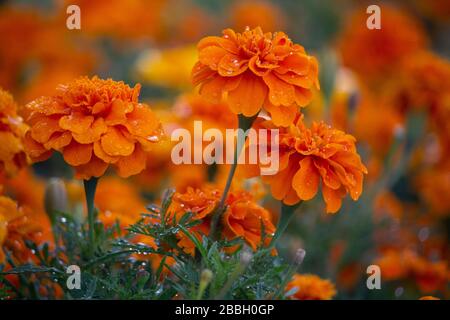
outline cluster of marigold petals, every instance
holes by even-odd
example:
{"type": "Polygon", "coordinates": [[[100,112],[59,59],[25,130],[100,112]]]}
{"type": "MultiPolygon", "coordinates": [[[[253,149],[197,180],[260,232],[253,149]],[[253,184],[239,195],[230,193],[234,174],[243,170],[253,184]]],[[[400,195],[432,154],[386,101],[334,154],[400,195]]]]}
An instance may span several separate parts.
{"type": "MultiPolygon", "coordinates": [[[[272,194],[275,199],[281,200],[288,205],[293,205],[303,200],[310,200],[316,195],[321,184],[323,198],[326,204],[326,212],[335,213],[341,207],[342,199],[348,192],[353,200],[357,200],[361,194],[363,183],[363,175],[367,173],[367,169],[363,164],[355,146],[355,138],[322,122],[313,122],[310,129],[304,124],[302,115],[298,115],[293,124],[289,128],[277,127],[270,121],[262,121],[256,124],[266,129],[279,129],[279,169],[276,174],[263,176],[263,180],[270,185],[272,194]]],[[[253,165],[245,165],[248,169],[248,175],[258,174],[253,165]]]]}
{"type": "Polygon", "coordinates": [[[192,80],[195,85],[199,85],[201,95],[212,102],[216,103],[224,99],[233,113],[251,117],[257,114],[263,108],[271,115],[273,120],[277,125],[288,126],[294,119],[299,106],[304,107],[311,101],[313,89],[319,89],[318,74],[318,64],[315,58],[307,54],[302,46],[293,43],[283,32],[265,33],[258,27],[252,30],[247,29],[242,33],[237,33],[230,29],[223,30],[223,37],[210,36],[203,38],[198,44],[199,59],[192,71],[192,80]]]}
{"type": "Polygon", "coordinates": [[[30,218],[31,216],[28,208],[19,206],[17,202],[6,196],[0,195],[0,264],[4,261],[5,257],[4,248],[6,248],[17,258],[21,261],[26,261],[32,254],[26,247],[24,241],[26,239],[32,240],[38,243],[42,240],[42,229],[38,222],[30,218]]]}
{"type": "MultiPolygon", "coordinates": [[[[233,239],[237,237],[242,237],[255,251],[261,243],[262,237],[261,222],[264,226],[264,231],[268,240],[275,231],[275,227],[272,222],[270,212],[265,209],[256,203],[252,195],[246,191],[235,191],[229,193],[226,200],[226,209],[222,217],[223,234],[228,239],[233,239]]],[[[192,233],[200,238],[201,234],[208,235],[212,216],[217,211],[222,193],[223,192],[213,187],[206,186],[206,187],[195,189],[189,187],[185,193],[175,193],[168,211],[170,217],[175,216],[177,220],[187,213],[191,213],[194,220],[202,220],[202,222],[191,229],[192,233]]],[[[181,234],[179,236],[180,240],[179,244],[189,253],[194,251],[194,244],[186,237],[181,234]]]]}
{"type": "Polygon", "coordinates": [[[159,121],[147,105],[138,102],[140,86],[130,87],[122,82],[117,82],[110,79],[104,80],[95,77],[91,78],[81,77],[68,84],[59,86],[55,95],[40,98],[27,104],[25,108],[26,120],[30,127],[25,137],[25,147],[32,160],[39,161],[47,159],[54,150],[62,153],[65,161],[74,168],[78,178],[86,179],[102,176],[110,164],[115,167],[119,176],[124,177],[137,174],[145,168],[146,162],[146,153],[154,143],[158,141],[162,133],[159,121]]]}
{"type": "Polygon", "coordinates": [[[336,293],[335,285],[329,281],[312,274],[295,274],[292,280],[287,284],[286,291],[297,290],[294,294],[290,296],[290,299],[303,300],[331,300],[336,293]]]}
{"type": "Polygon", "coordinates": [[[17,106],[10,94],[0,88],[0,142],[1,140],[0,149],[0,172],[4,171],[9,175],[15,175],[19,170],[27,165],[27,158],[23,144],[23,137],[28,127],[23,123],[22,118],[17,115],[17,106]]]}

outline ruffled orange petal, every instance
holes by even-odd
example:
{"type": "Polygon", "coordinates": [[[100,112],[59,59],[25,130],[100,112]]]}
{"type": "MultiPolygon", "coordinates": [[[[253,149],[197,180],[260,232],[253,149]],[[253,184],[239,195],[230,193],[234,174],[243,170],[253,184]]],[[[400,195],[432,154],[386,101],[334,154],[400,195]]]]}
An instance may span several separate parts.
{"type": "Polygon", "coordinates": [[[272,104],[277,106],[281,105],[288,106],[292,105],[295,101],[295,93],[294,86],[284,81],[279,78],[271,72],[266,75],[263,78],[264,81],[269,88],[269,100],[272,104]]]}
{"type": "Polygon", "coordinates": [[[253,116],[259,112],[263,105],[265,98],[267,94],[267,88],[261,79],[248,72],[242,76],[238,86],[233,90],[228,93],[227,101],[231,110],[235,113],[241,113],[245,116],[249,117],[253,116]]]}
{"type": "Polygon", "coordinates": [[[72,135],[70,132],[66,131],[67,132],[59,133],[55,133],[45,144],[44,142],[44,147],[47,149],[61,150],[65,146],[69,145],[72,140],[72,135]]]}
{"type": "Polygon", "coordinates": [[[64,159],[69,165],[76,166],[82,165],[88,163],[91,159],[93,147],[92,144],[80,144],[73,140],[68,146],[64,147],[63,151],[63,155],[64,159]]]}
{"type": "Polygon", "coordinates": [[[305,200],[309,200],[313,198],[316,194],[318,190],[320,179],[319,174],[317,170],[314,165],[313,161],[311,157],[306,157],[299,162],[301,168],[297,171],[292,180],[292,186],[295,190],[300,199],[305,200]]]}
{"type": "Polygon", "coordinates": [[[103,148],[100,141],[96,141],[93,145],[93,149],[95,156],[104,161],[107,163],[114,163],[118,161],[120,157],[116,156],[116,157],[108,155],[103,149],[103,148]]]}
{"type": "Polygon", "coordinates": [[[34,161],[43,161],[47,159],[51,156],[52,152],[52,151],[47,150],[43,145],[35,141],[31,136],[31,131],[28,131],[25,135],[23,143],[24,143],[24,147],[27,153],[32,159],[34,161]]]}
{"type": "Polygon", "coordinates": [[[159,122],[156,116],[152,110],[148,106],[144,104],[140,104],[135,107],[133,111],[127,115],[127,121],[125,126],[131,134],[142,137],[148,137],[154,134],[159,127],[159,122]]]}
{"type": "Polygon", "coordinates": [[[87,180],[91,178],[92,177],[99,177],[103,175],[108,167],[108,163],[106,163],[102,160],[94,156],[93,155],[91,159],[88,163],[75,167],[76,172],[75,177],[78,179],[83,179],[87,180]]]}
{"type": "Polygon", "coordinates": [[[109,114],[107,115],[105,119],[105,123],[109,126],[111,126],[121,124],[125,124],[127,120],[126,115],[131,112],[133,111],[134,107],[133,103],[129,102],[125,102],[119,99],[113,101],[109,114]]]}
{"type": "Polygon", "coordinates": [[[35,122],[31,129],[31,134],[32,138],[38,142],[43,143],[47,142],[49,140],[53,133],[60,131],[64,131],[59,127],[58,120],[59,119],[55,119],[47,117],[41,117],[40,119],[35,122]]]}
{"type": "Polygon", "coordinates": [[[107,127],[103,118],[98,118],[93,122],[91,126],[88,130],[84,132],[79,134],[75,133],[73,133],[73,138],[78,142],[83,144],[87,144],[92,143],[100,139],[101,136],[107,131],[107,127]]]}
{"type": "Polygon", "coordinates": [[[202,64],[206,65],[213,70],[217,70],[220,62],[223,57],[227,54],[227,51],[221,47],[217,46],[209,46],[202,48],[199,52],[199,60],[202,64]]]}
{"type": "Polygon", "coordinates": [[[118,128],[114,127],[108,127],[107,133],[102,136],[101,140],[101,144],[103,149],[108,155],[113,156],[128,156],[132,154],[135,148],[134,142],[126,138],[122,132],[118,128]]]}
{"type": "Polygon", "coordinates": [[[302,88],[299,87],[295,87],[295,101],[299,106],[303,107],[310,103],[312,98],[312,92],[309,90],[302,88]]]}
{"type": "Polygon", "coordinates": [[[77,112],[73,112],[72,114],[61,117],[59,121],[59,126],[63,129],[71,131],[71,132],[81,134],[85,132],[89,129],[92,124],[94,120],[94,117],[89,115],[90,116],[77,112]]]}
{"type": "Polygon", "coordinates": [[[337,212],[340,208],[342,203],[342,198],[345,194],[345,191],[342,191],[342,189],[334,190],[330,188],[323,184],[322,188],[322,192],[323,198],[326,204],[326,212],[329,213],[333,213],[337,212]]]}
{"type": "Polygon", "coordinates": [[[310,58],[306,55],[302,54],[291,54],[282,59],[284,60],[280,62],[280,66],[286,70],[293,72],[298,75],[306,75],[309,73],[311,62],[310,58]]]}
{"type": "Polygon", "coordinates": [[[272,104],[267,100],[264,105],[265,110],[270,114],[273,123],[278,126],[286,127],[292,124],[296,116],[299,108],[295,105],[287,106],[276,106],[272,104]]]}
{"type": "Polygon", "coordinates": [[[248,67],[247,61],[245,60],[238,59],[238,57],[234,55],[230,54],[225,54],[227,55],[223,56],[219,63],[218,69],[218,73],[222,76],[229,77],[236,76],[246,71],[248,67]]]}
{"type": "Polygon", "coordinates": [[[139,145],[137,145],[134,151],[130,156],[126,157],[122,157],[114,164],[117,168],[118,174],[120,177],[125,178],[139,173],[145,168],[146,162],[146,155],[143,151],[139,145]]]}
{"type": "Polygon", "coordinates": [[[208,80],[214,76],[216,72],[205,65],[199,62],[197,62],[194,66],[191,73],[192,82],[195,86],[199,84],[208,80]]]}

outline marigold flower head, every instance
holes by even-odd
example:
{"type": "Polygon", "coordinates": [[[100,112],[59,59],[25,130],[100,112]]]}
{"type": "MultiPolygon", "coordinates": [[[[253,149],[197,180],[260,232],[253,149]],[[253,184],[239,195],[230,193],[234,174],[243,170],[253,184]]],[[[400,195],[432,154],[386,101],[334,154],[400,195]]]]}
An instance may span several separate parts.
{"type": "MultiPolygon", "coordinates": [[[[222,219],[224,230],[223,234],[228,239],[233,239],[237,237],[242,237],[255,251],[261,243],[262,239],[262,234],[261,223],[263,224],[266,235],[266,240],[270,240],[270,238],[275,231],[275,227],[271,220],[271,215],[267,210],[255,203],[253,196],[249,193],[245,191],[235,191],[229,193],[226,200],[227,207],[222,219]]],[[[170,215],[175,216],[177,220],[187,213],[193,214],[192,219],[199,220],[203,220],[200,224],[193,227],[190,231],[200,239],[202,233],[208,236],[211,222],[211,217],[218,207],[222,192],[214,187],[205,187],[198,189],[188,188],[185,193],[175,193],[168,211],[170,215]]],[[[195,246],[185,235],[181,234],[179,236],[180,240],[179,245],[183,247],[186,252],[190,253],[194,252],[195,246]]]]}
{"type": "Polygon", "coordinates": [[[286,291],[289,291],[297,287],[297,291],[289,298],[300,300],[330,300],[336,294],[336,290],[334,285],[328,280],[322,279],[316,275],[308,274],[295,274],[292,280],[287,284],[286,291]]]}
{"type": "Polygon", "coordinates": [[[390,6],[381,6],[382,25],[381,29],[368,29],[366,23],[368,17],[365,7],[358,10],[349,18],[340,38],[339,49],[344,65],[356,71],[360,76],[372,79],[381,77],[392,70],[403,58],[416,51],[425,47],[426,39],[424,32],[418,22],[414,18],[403,12],[390,6]]]}
{"type": "Polygon", "coordinates": [[[209,36],[204,38],[198,43],[199,59],[192,71],[192,80],[195,85],[200,85],[200,94],[212,102],[218,102],[223,98],[228,104],[230,109],[236,114],[242,114],[247,117],[254,116],[263,108],[270,113],[274,122],[279,125],[287,126],[295,117],[298,106],[306,106],[312,98],[312,90],[319,87],[318,76],[318,64],[315,58],[308,55],[302,46],[293,43],[284,32],[268,33],[263,33],[262,29],[258,27],[252,30],[247,29],[242,33],[237,33],[231,29],[224,30],[222,37],[209,36]]]}
{"type": "Polygon", "coordinates": [[[17,115],[17,106],[10,94],[0,88],[0,141],[2,142],[0,146],[0,172],[4,171],[9,175],[14,175],[22,168],[27,165],[27,154],[24,152],[23,139],[24,134],[28,127],[23,123],[22,118],[17,115]]]}
{"type": "MultiPolygon", "coordinates": [[[[352,136],[329,126],[322,122],[313,122],[311,128],[307,128],[300,114],[289,128],[279,128],[279,169],[276,174],[269,176],[263,176],[263,180],[270,184],[273,197],[278,200],[282,200],[286,205],[293,205],[303,200],[311,200],[316,194],[322,181],[322,193],[327,213],[335,213],[341,206],[342,199],[348,192],[353,200],[357,200],[362,193],[363,176],[367,171],[357,152],[355,144],[356,139],[352,136]]],[[[242,165],[248,171],[247,175],[259,174],[254,165],[242,165]]],[[[271,121],[264,121],[258,124],[267,129],[276,128],[271,121]]]]}
{"type": "Polygon", "coordinates": [[[104,80],[95,77],[91,78],[81,77],[68,84],[59,86],[55,95],[46,97],[42,97],[26,105],[27,120],[31,128],[25,135],[25,147],[32,160],[39,161],[47,159],[54,150],[61,153],[68,164],[74,167],[77,178],[87,179],[102,176],[110,164],[114,166],[121,177],[126,177],[139,173],[145,168],[146,160],[145,151],[149,150],[152,144],[158,141],[161,134],[160,123],[154,114],[147,105],[138,103],[139,85],[132,88],[122,82],[117,82],[110,79],[104,80]]]}
{"type": "Polygon", "coordinates": [[[3,249],[4,248],[12,252],[13,256],[23,263],[25,263],[32,255],[32,254],[25,244],[25,240],[31,240],[38,244],[43,240],[42,235],[42,228],[38,220],[34,220],[29,208],[20,206],[15,201],[8,197],[0,195],[0,264],[4,262],[5,256],[3,249]]]}

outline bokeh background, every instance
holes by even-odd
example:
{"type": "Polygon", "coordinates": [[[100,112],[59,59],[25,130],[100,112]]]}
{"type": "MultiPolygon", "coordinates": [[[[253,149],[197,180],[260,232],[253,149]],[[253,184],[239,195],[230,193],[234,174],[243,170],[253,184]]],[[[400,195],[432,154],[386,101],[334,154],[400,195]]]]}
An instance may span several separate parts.
{"type": "MultiPolygon", "coordinates": [[[[299,247],[308,252],[300,271],[317,274],[334,282],[338,292],[337,299],[417,299],[423,296],[449,297],[450,174],[450,24],[450,2],[445,0],[378,1],[321,0],[261,0],[131,0],[127,1],[111,0],[20,0],[0,2],[0,87],[10,91],[21,106],[42,95],[52,94],[57,85],[85,75],[122,80],[131,85],[142,83],[141,100],[149,103],[158,114],[168,135],[176,127],[191,127],[194,120],[203,120],[206,127],[230,128],[236,125],[234,117],[223,112],[224,106],[208,104],[196,95],[190,81],[190,71],[197,58],[196,44],[202,36],[219,34],[229,26],[237,31],[260,25],[264,31],[283,31],[319,59],[321,88],[311,105],[304,109],[306,122],[322,120],[355,136],[358,141],[358,148],[369,171],[361,198],[357,203],[347,199],[338,213],[328,216],[320,199],[305,204],[291,225],[281,244],[280,253],[290,260],[299,247]],[[366,268],[373,263],[381,267],[382,285],[381,290],[368,290],[366,268]],[[374,3],[381,7],[381,30],[368,30],[366,7],[374,3]],[[81,30],[68,30],[66,9],[72,3],[81,7],[81,30]]],[[[209,181],[221,185],[227,172],[227,167],[195,165],[174,166],[170,160],[171,143],[166,141],[149,155],[147,169],[135,178],[123,181],[111,176],[101,181],[95,203],[99,209],[109,213],[109,217],[133,221],[151,200],[157,201],[165,187],[174,186],[181,192],[188,186],[200,186],[209,181]]],[[[49,177],[65,178],[73,213],[82,212],[82,186],[72,178],[71,169],[55,154],[51,159],[4,182],[7,192],[28,205],[43,209],[44,189],[49,177]]],[[[244,182],[277,217],[279,208],[257,180],[244,182]]]]}

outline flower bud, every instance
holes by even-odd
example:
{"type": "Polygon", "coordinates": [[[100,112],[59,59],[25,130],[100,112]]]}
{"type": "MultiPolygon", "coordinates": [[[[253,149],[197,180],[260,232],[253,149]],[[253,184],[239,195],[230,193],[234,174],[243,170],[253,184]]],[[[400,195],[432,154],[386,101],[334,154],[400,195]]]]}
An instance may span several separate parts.
{"type": "Polygon", "coordinates": [[[303,261],[306,254],[306,251],[304,249],[300,248],[298,249],[297,250],[294,258],[294,262],[297,266],[301,265],[303,261]]]}
{"type": "Polygon", "coordinates": [[[63,212],[67,212],[68,206],[68,201],[66,188],[64,182],[59,178],[51,178],[48,182],[46,186],[45,193],[45,208],[48,215],[52,218],[56,211],[63,212]]]}

